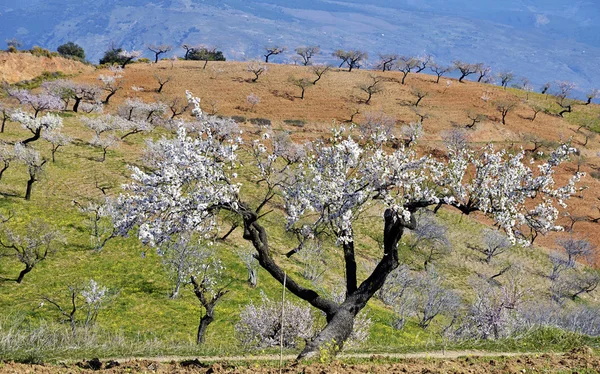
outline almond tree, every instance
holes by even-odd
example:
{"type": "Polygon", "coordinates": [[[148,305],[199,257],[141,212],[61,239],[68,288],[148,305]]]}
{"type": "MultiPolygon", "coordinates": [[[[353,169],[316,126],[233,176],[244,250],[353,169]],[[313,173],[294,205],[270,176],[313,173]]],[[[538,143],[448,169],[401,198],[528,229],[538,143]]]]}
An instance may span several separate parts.
{"type": "Polygon", "coordinates": [[[287,49],[287,47],[283,46],[282,47],[278,46],[270,46],[268,47],[264,47],[266,52],[264,56],[265,58],[265,63],[269,63],[269,58],[274,55],[278,55],[284,53],[287,49]]]}
{"type": "Polygon", "coordinates": [[[512,81],[514,78],[514,73],[512,72],[502,72],[498,74],[498,75],[499,80],[500,78],[501,86],[506,90],[508,83],[512,81]]]}
{"type": "Polygon", "coordinates": [[[62,109],[62,103],[59,97],[55,96],[54,94],[42,92],[38,94],[34,94],[30,91],[25,89],[9,89],[7,92],[9,96],[18,100],[21,105],[30,106],[34,113],[30,116],[36,119],[41,112],[52,111],[56,111],[62,109]]]}
{"type": "Polygon", "coordinates": [[[172,50],[174,46],[166,44],[161,44],[163,45],[148,45],[146,46],[148,50],[154,53],[155,57],[155,63],[158,63],[159,56],[168,52],[172,50]]]}
{"type": "Polygon", "coordinates": [[[0,245],[5,255],[14,255],[25,267],[19,274],[15,281],[20,284],[26,275],[33,270],[38,263],[45,260],[59,249],[66,242],[62,233],[49,224],[39,219],[33,219],[27,225],[24,233],[20,234],[13,230],[6,227],[2,227],[2,235],[0,235],[0,245]]]}
{"type": "Polygon", "coordinates": [[[391,71],[399,57],[397,54],[381,54],[379,55],[380,59],[376,67],[384,72],[387,71],[391,71]]]}
{"type": "Polygon", "coordinates": [[[258,61],[253,61],[249,63],[248,62],[246,69],[246,71],[250,72],[254,74],[254,78],[251,79],[251,83],[256,83],[260,76],[268,70],[267,66],[258,61]]]}
{"type": "Polygon", "coordinates": [[[482,63],[478,63],[480,64],[476,64],[477,68],[477,72],[479,75],[477,82],[482,82],[483,79],[487,76],[489,76],[492,70],[491,67],[488,66],[482,63]]]}
{"type": "Polygon", "coordinates": [[[1,102],[0,103],[0,110],[1,120],[0,133],[4,133],[6,122],[10,119],[11,113],[11,109],[9,109],[6,105],[1,102]]]}
{"type": "Polygon", "coordinates": [[[316,85],[319,80],[321,80],[322,76],[326,73],[331,69],[331,66],[326,64],[315,64],[311,66],[312,73],[313,72],[317,77],[312,82],[313,85],[316,85]]]}
{"type": "Polygon", "coordinates": [[[454,61],[453,62],[455,69],[460,71],[461,75],[458,81],[462,83],[464,78],[472,74],[473,74],[477,73],[478,69],[478,64],[472,64],[468,63],[458,60],[454,61]]]}
{"type": "Polygon", "coordinates": [[[108,93],[106,97],[102,102],[104,105],[108,105],[110,100],[122,87],[122,83],[121,78],[123,77],[122,72],[123,70],[120,66],[112,65],[107,69],[113,74],[109,75],[100,74],[98,78],[104,85],[100,88],[108,93]]]}
{"type": "Polygon", "coordinates": [[[299,88],[301,91],[300,99],[304,100],[305,94],[305,90],[309,87],[313,85],[312,81],[308,78],[303,78],[289,77],[289,82],[293,85],[299,88]]]}
{"type": "Polygon", "coordinates": [[[593,89],[586,94],[587,101],[586,99],[585,105],[587,105],[591,104],[592,101],[600,96],[600,90],[598,89],[593,89]]]}
{"type": "Polygon", "coordinates": [[[439,160],[431,156],[420,156],[413,147],[400,146],[395,150],[389,150],[385,136],[377,136],[370,140],[355,137],[345,128],[334,129],[330,140],[318,139],[305,148],[306,155],[295,162],[286,161],[286,151],[272,142],[273,136],[268,133],[244,146],[236,133],[220,140],[213,136],[218,125],[202,113],[198,99],[187,93],[202,127],[194,137],[181,127],[173,139],[164,138],[151,143],[152,150],[145,168],[132,167],[132,179],[118,199],[114,222],[120,235],[134,231],[143,242],[156,246],[181,233],[194,232],[203,237],[215,236],[221,212],[238,215],[243,222],[243,238],[253,246],[260,266],[280,283],[291,293],[324,313],[328,324],[303,348],[298,358],[311,357],[328,348],[335,352],[342,347],[351,334],[356,316],[383,285],[388,275],[399,266],[398,245],[405,231],[416,227],[415,212],[430,206],[444,205],[455,208],[466,215],[477,211],[489,217],[513,242],[528,243],[525,229],[533,225],[539,233],[561,230],[555,223],[560,210],[555,205],[564,206],[566,200],[578,190],[574,186],[581,176],[578,172],[562,185],[557,185],[553,178],[556,168],[577,150],[563,144],[541,164],[530,166],[529,160],[523,163],[524,152],[496,151],[491,144],[479,150],[449,148],[447,158],[439,160]],[[263,216],[270,206],[283,207],[286,215],[285,228],[296,236],[300,244],[321,237],[334,238],[338,246],[328,246],[324,251],[340,251],[343,258],[342,271],[345,275],[345,294],[339,302],[317,290],[299,283],[289,271],[285,276],[285,264],[280,257],[275,261],[270,241],[271,230],[262,225],[263,216]],[[355,242],[362,240],[353,227],[367,217],[360,213],[368,211],[369,218],[376,209],[381,213],[383,253],[370,275],[358,282],[355,242]],[[247,184],[253,191],[242,190],[236,171],[242,158],[245,170],[254,170],[258,183],[247,184]]]}
{"type": "Polygon", "coordinates": [[[384,78],[372,75],[368,75],[371,80],[372,81],[361,84],[356,87],[368,95],[366,100],[363,100],[365,104],[369,105],[373,95],[381,92],[384,90],[383,83],[384,78]]]}
{"type": "Polygon", "coordinates": [[[348,67],[348,71],[351,72],[355,68],[359,69],[361,63],[368,58],[368,54],[366,52],[358,50],[350,50],[346,51],[341,49],[336,51],[331,55],[341,60],[339,67],[341,68],[345,63],[348,67]]]}
{"type": "Polygon", "coordinates": [[[506,117],[508,113],[514,109],[517,105],[515,102],[508,100],[499,100],[494,103],[496,109],[501,115],[501,123],[506,126],[506,117]]]}
{"type": "Polygon", "coordinates": [[[320,47],[318,46],[306,46],[304,47],[299,47],[295,49],[296,54],[302,59],[302,65],[307,66],[311,64],[311,60],[313,56],[320,53],[320,47]]]}
{"type": "Polygon", "coordinates": [[[399,71],[403,72],[403,76],[401,82],[404,86],[405,80],[408,74],[412,71],[418,66],[419,62],[416,58],[407,56],[400,56],[397,61],[396,65],[399,71]]]}
{"type": "Polygon", "coordinates": [[[61,129],[63,124],[62,118],[57,115],[52,113],[48,113],[41,117],[36,117],[34,115],[24,112],[20,109],[18,109],[12,112],[11,117],[11,121],[20,123],[24,129],[29,130],[32,134],[32,136],[22,141],[21,144],[27,144],[39,140],[43,132],[51,132],[61,129]]]}
{"type": "Polygon", "coordinates": [[[448,66],[446,67],[435,63],[430,66],[430,70],[436,75],[436,83],[439,84],[439,82],[442,76],[452,71],[453,69],[452,67],[448,66]]]}
{"type": "Polygon", "coordinates": [[[126,65],[130,63],[135,59],[139,58],[142,54],[141,51],[134,50],[130,51],[123,50],[117,55],[122,58],[121,69],[125,69],[126,65]]]}
{"type": "Polygon", "coordinates": [[[55,155],[59,148],[67,145],[71,143],[72,137],[64,134],[59,131],[53,131],[51,132],[45,132],[42,134],[42,138],[51,144],[51,152],[52,162],[55,163],[55,155]]]}

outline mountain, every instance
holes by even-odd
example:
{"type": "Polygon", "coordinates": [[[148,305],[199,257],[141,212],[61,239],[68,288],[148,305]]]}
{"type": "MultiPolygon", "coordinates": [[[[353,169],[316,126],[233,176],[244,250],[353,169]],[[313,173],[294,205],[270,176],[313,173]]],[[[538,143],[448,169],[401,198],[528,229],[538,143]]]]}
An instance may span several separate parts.
{"type": "MultiPolygon", "coordinates": [[[[143,49],[147,43],[208,43],[218,46],[229,59],[249,59],[259,57],[264,46],[270,44],[286,45],[292,49],[301,45],[316,44],[322,47],[321,61],[331,60],[330,53],[337,48],[362,49],[369,52],[371,65],[376,63],[378,53],[394,53],[414,55],[430,53],[442,64],[456,59],[490,64],[494,71],[513,71],[516,75],[529,78],[537,89],[546,81],[565,80],[574,81],[582,92],[600,86],[600,79],[597,74],[600,63],[600,7],[596,1],[576,0],[509,0],[503,1],[431,0],[427,1],[405,0],[305,0],[301,1],[281,0],[158,0],[151,2],[142,1],[102,0],[81,2],[76,0],[22,0],[18,2],[3,0],[0,4],[0,36],[6,39],[16,37],[27,47],[38,45],[53,49],[67,41],[73,41],[83,46],[90,60],[96,62],[111,43],[126,49],[143,49]]],[[[292,53],[282,58],[290,61],[292,53]]]]}

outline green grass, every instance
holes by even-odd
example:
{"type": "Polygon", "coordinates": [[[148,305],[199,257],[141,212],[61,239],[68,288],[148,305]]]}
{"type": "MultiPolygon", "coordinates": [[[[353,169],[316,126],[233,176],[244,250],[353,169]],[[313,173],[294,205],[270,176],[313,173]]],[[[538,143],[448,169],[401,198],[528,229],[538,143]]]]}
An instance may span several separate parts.
{"type": "MultiPolygon", "coordinates": [[[[250,245],[241,238],[241,229],[237,230],[228,241],[217,245],[217,252],[227,266],[226,274],[232,290],[217,307],[215,322],[210,326],[205,345],[198,347],[193,342],[199,317],[199,304],[189,288],[182,289],[180,299],[168,299],[170,286],[158,255],[152,248],[144,247],[134,237],[113,239],[101,252],[90,251],[89,228],[84,216],[73,204],[73,200],[99,199],[103,196],[94,184],[111,185],[110,194],[118,194],[120,185],[128,180],[130,164],[139,164],[146,138],[161,136],[165,132],[159,130],[150,135],[133,135],[118,147],[110,150],[104,163],[98,162],[100,151],[88,145],[91,133],[80,125],[77,115],[64,112],[65,132],[74,137],[76,144],[64,147],[56,155],[56,163],[49,163],[44,178],[35,184],[31,202],[23,199],[27,175],[23,165],[13,164],[0,182],[0,212],[14,212],[14,219],[7,225],[21,227],[33,218],[41,218],[59,227],[68,239],[68,245],[36,266],[20,285],[8,280],[0,283],[0,358],[31,362],[100,357],[170,355],[230,355],[247,353],[236,338],[234,328],[241,308],[251,300],[260,301],[261,291],[273,299],[280,297],[281,287],[263,270],[259,270],[259,287],[252,290],[246,283],[246,270],[235,252],[250,245]],[[73,340],[57,310],[48,304],[40,305],[42,295],[68,303],[67,287],[91,278],[116,292],[117,296],[108,307],[99,314],[97,325],[91,331],[83,331],[73,340]]],[[[444,349],[479,349],[503,351],[561,351],[583,344],[597,347],[598,341],[556,330],[538,330],[520,338],[488,342],[447,342],[438,334],[441,324],[435,323],[427,330],[420,329],[413,319],[400,332],[391,327],[393,316],[390,309],[374,298],[367,308],[374,322],[369,340],[359,352],[409,352],[444,349]]],[[[468,279],[479,272],[491,271],[466,244],[477,240],[483,226],[474,220],[451,211],[441,210],[438,215],[448,226],[454,248],[453,254],[435,264],[448,283],[467,299],[472,297],[468,279]]],[[[374,209],[355,229],[359,234],[357,245],[360,277],[365,277],[370,269],[370,264],[381,256],[382,218],[374,209]]],[[[289,274],[303,284],[310,285],[301,275],[301,263],[295,258],[286,263],[283,254],[295,246],[293,235],[286,233],[281,223],[284,218],[281,211],[277,210],[261,219],[268,231],[277,262],[285,264],[289,274]]],[[[515,248],[508,257],[523,264],[532,283],[544,284],[532,271],[546,266],[548,261],[541,249],[515,248]]],[[[320,287],[330,289],[342,281],[341,265],[343,261],[339,250],[331,250],[324,259],[328,270],[320,287]]],[[[15,278],[22,266],[13,258],[2,257],[0,261],[0,277],[15,278]]],[[[10,122],[0,139],[10,141],[24,139],[28,134],[16,124],[10,122]]],[[[256,198],[260,192],[250,181],[243,186],[242,193],[256,198]]],[[[42,140],[34,144],[47,158],[51,148],[42,140]]],[[[412,257],[406,246],[400,247],[401,256],[412,257]]],[[[331,240],[325,244],[335,248],[331,240]]]]}

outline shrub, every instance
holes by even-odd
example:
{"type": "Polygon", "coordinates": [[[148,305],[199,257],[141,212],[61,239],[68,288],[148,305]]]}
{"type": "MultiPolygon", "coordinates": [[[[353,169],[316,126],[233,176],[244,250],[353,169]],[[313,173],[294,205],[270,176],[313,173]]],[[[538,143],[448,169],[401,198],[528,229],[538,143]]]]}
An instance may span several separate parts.
{"type": "Polygon", "coordinates": [[[14,46],[10,46],[7,48],[7,52],[10,53],[17,53],[18,51],[16,47],[14,46]]]}
{"type": "Polygon", "coordinates": [[[146,58],[139,58],[137,61],[137,62],[142,63],[150,63],[151,61],[150,59],[146,58]]]}
{"type": "MultiPolygon", "coordinates": [[[[281,322],[281,302],[275,302],[271,300],[263,293],[261,305],[248,304],[240,313],[240,320],[235,327],[238,337],[244,345],[261,348],[274,347],[279,345],[282,333],[281,322]]],[[[299,306],[287,300],[285,304],[283,330],[283,345],[287,348],[296,348],[300,340],[310,339],[314,334],[314,320],[310,306],[299,306]]]]}
{"type": "Polygon", "coordinates": [[[205,48],[199,48],[194,50],[187,55],[187,59],[190,60],[213,61],[226,61],[226,59],[223,55],[223,52],[218,50],[212,50],[205,48]]]}
{"type": "Polygon", "coordinates": [[[60,55],[65,56],[69,56],[76,57],[81,59],[85,59],[85,54],[84,49],[80,46],[70,41],[57,47],[57,51],[60,55]]]}
{"type": "Polygon", "coordinates": [[[287,119],[283,121],[285,124],[297,127],[303,127],[306,125],[306,121],[305,120],[291,119],[287,119]]]}
{"type": "Polygon", "coordinates": [[[35,56],[41,57],[45,57],[52,58],[50,50],[44,49],[38,46],[34,46],[30,51],[31,54],[35,56]]]}
{"type": "Polygon", "coordinates": [[[267,126],[271,126],[271,120],[264,118],[252,118],[248,120],[250,121],[249,122],[255,125],[269,127],[267,126]]]}
{"type": "Polygon", "coordinates": [[[231,119],[238,123],[245,123],[246,121],[246,117],[242,116],[239,116],[235,115],[237,116],[232,116],[231,119]]]}

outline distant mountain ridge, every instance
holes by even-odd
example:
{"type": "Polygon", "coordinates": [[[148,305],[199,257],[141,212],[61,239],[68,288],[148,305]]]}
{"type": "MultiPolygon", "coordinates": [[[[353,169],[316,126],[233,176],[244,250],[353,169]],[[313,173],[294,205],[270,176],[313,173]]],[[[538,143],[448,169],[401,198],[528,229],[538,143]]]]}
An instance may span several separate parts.
{"type": "MultiPolygon", "coordinates": [[[[441,64],[456,59],[490,64],[495,72],[511,71],[532,81],[536,89],[546,81],[567,80],[575,82],[581,91],[600,87],[600,7],[595,1],[577,0],[511,0],[501,1],[433,0],[427,1],[405,0],[390,1],[386,0],[262,0],[258,1],[228,0],[158,0],[153,2],[113,0],[86,1],[68,0],[22,0],[18,2],[0,1],[0,35],[2,39],[17,38],[27,47],[38,45],[52,49],[69,40],[82,45],[91,61],[96,62],[111,43],[127,49],[143,49],[146,43],[167,43],[178,46],[185,42],[214,44],[224,51],[227,58],[240,60],[260,57],[263,46],[270,44],[286,45],[291,48],[309,44],[321,45],[323,52],[316,61],[332,60],[331,52],[337,48],[367,50],[371,56],[369,63],[376,63],[378,53],[395,53],[411,55],[432,54],[441,64]]],[[[274,62],[289,60],[292,53],[282,58],[274,58],[274,62]]]]}

